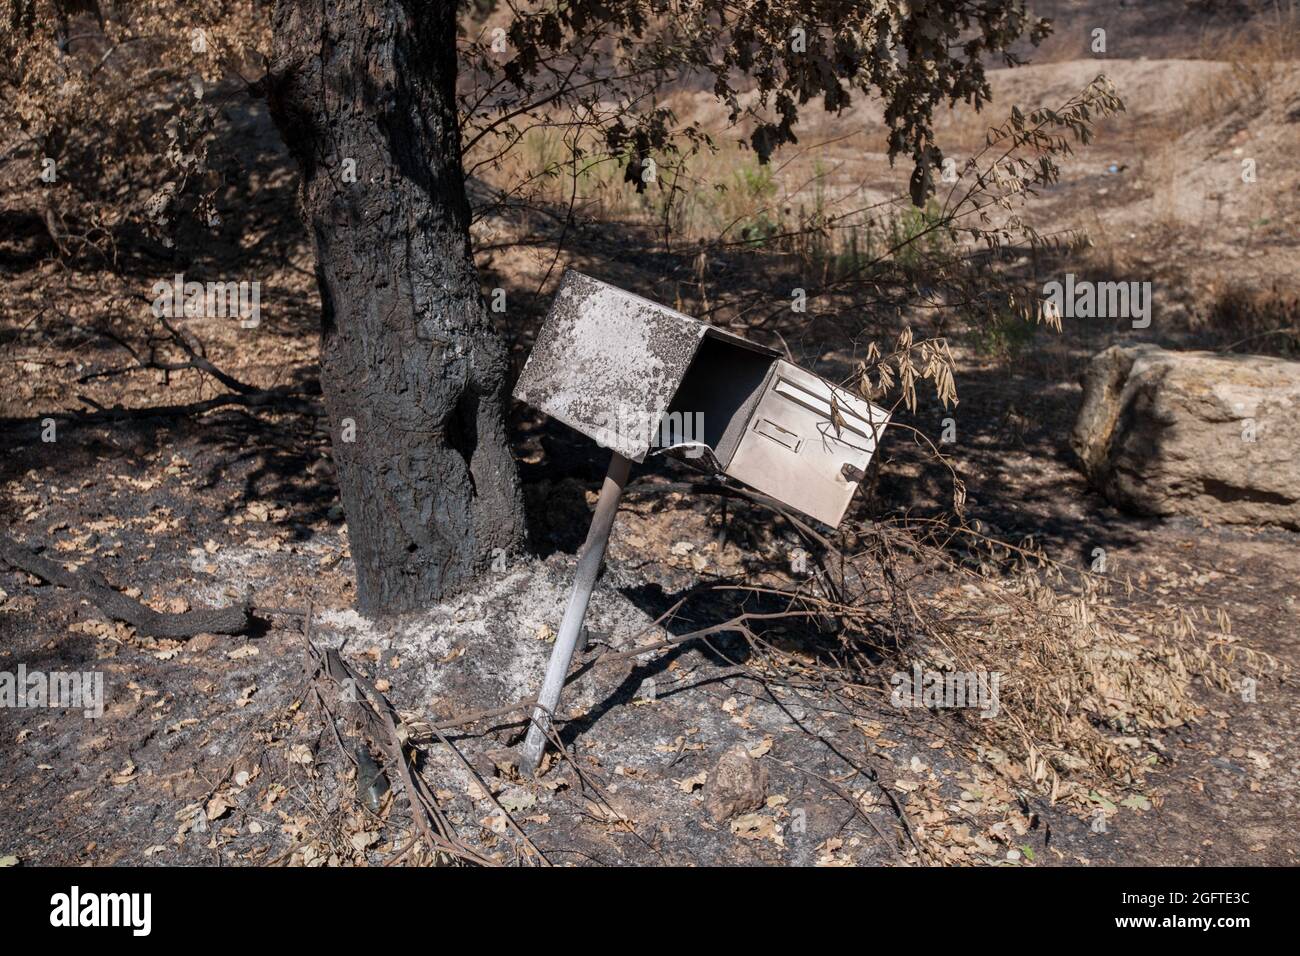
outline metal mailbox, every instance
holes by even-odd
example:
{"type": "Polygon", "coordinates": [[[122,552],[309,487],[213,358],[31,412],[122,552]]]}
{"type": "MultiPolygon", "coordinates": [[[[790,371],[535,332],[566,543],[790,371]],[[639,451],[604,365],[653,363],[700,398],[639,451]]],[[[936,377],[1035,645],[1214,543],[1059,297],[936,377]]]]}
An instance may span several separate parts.
{"type": "Polygon", "coordinates": [[[666,307],[571,270],[565,274],[515,389],[515,397],[545,412],[612,450],[610,465],[601,490],[522,751],[520,768],[530,774],[539,766],[632,461],[660,452],[704,459],[707,465],[801,512],[834,526],[841,521],[890,416],[886,411],[780,358],[780,354],[666,307]]]}
{"type": "Polygon", "coordinates": [[[716,470],[832,527],[841,521],[889,419],[889,412],[781,358],[780,354],[667,307],[570,270],[565,275],[517,385],[514,397],[543,411],[630,460],[641,463],[648,455],[666,452],[703,459],[716,470]]]}

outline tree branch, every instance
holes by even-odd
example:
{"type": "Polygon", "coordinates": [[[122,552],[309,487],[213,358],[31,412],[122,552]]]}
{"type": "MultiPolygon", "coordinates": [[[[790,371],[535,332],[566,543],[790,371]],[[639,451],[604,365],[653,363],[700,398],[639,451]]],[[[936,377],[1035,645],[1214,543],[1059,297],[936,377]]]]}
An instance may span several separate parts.
{"type": "Polygon", "coordinates": [[[116,590],[97,572],[88,569],[82,574],[67,571],[63,566],[37,554],[7,535],[0,533],[0,558],[14,568],[35,576],[46,582],[73,590],[83,595],[110,618],[130,624],[143,636],[185,639],[201,633],[238,634],[247,630],[252,621],[247,603],[224,608],[198,609],[183,613],[165,613],[156,611],[116,590]]]}

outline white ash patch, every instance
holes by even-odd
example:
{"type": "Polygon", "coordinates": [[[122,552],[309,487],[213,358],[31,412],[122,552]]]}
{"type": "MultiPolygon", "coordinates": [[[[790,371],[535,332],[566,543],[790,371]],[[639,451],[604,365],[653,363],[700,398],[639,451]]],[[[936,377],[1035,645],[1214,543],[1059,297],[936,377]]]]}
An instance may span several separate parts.
{"type": "Polygon", "coordinates": [[[221,607],[229,605],[238,598],[230,593],[232,588],[239,594],[253,594],[261,576],[256,565],[266,560],[267,554],[250,548],[225,545],[212,552],[200,547],[189,548],[189,571],[197,577],[187,595],[194,606],[221,607]]]}
{"type": "Polygon", "coordinates": [[[238,546],[224,545],[211,552],[202,547],[189,548],[190,561],[189,565],[191,572],[198,574],[211,574],[228,579],[224,583],[236,583],[247,580],[251,565],[267,558],[266,552],[238,546]]]}
{"type": "MultiPolygon", "coordinates": [[[[554,555],[545,560],[529,559],[516,562],[505,572],[485,574],[471,591],[412,615],[391,621],[371,621],[351,609],[319,611],[313,628],[323,646],[343,646],[346,654],[380,647],[385,661],[400,660],[399,671],[390,677],[396,696],[413,704],[427,704],[432,698],[446,698],[469,710],[502,706],[534,694],[540,686],[571,585],[576,558],[570,555],[554,555]]],[[[649,614],[619,592],[610,574],[597,584],[585,621],[592,643],[620,649],[652,641],[660,634],[649,614]]],[[[584,678],[565,690],[564,707],[589,708],[597,702],[595,682],[584,678]]]]}

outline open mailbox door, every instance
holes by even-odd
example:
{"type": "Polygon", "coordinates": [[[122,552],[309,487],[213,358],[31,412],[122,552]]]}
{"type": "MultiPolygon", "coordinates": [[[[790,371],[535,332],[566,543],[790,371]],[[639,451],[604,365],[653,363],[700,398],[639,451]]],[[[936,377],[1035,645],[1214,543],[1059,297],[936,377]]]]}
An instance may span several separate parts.
{"type": "Polygon", "coordinates": [[[696,459],[792,508],[834,527],[842,520],[889,419],[889,412],[779,357],[780,353],[571,270],[565,275],[516,388],[514,395],[635,462],[651,454],[669,452],[696,459]]]}

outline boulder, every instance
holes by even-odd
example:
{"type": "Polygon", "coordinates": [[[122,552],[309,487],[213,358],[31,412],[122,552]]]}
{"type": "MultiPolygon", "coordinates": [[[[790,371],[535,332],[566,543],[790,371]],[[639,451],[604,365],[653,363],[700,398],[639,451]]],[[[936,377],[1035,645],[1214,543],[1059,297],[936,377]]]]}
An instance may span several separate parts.
{"type": "Polygon", "coordinates": [[[714,822],[720,824],[738,814],[759,808],[765,802],[768,778],[767,769],[760,761],[750,756],[743,744],[737,744],[725,750],[713,771],[709,774],[705,790],[705,807],[714,822]]]}
{"type": "Polygon", "coordinates": [[[1150,516],[1187,515],[1224,523],[1272,524],[1300,530],[1300,364],[1266,356],[1172,351],[1149,345],[1111,347],[1093,358],[1084,376],[1084,398],[1071,442],[1091,483],[1115,504],[1150,516]]]}

